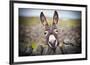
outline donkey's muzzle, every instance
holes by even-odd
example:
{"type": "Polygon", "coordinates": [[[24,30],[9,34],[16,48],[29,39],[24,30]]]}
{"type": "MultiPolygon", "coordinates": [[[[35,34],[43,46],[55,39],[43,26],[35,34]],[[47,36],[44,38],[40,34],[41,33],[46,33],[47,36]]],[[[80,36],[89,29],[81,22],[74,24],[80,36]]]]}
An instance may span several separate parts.
{"type": "Polygon", "coordinates": [[[52,40],[54,41],[49,41],[49,46],[52,48],[56,48],[57,47],[56,43],[57,44],[56,40],[52,40]]]}

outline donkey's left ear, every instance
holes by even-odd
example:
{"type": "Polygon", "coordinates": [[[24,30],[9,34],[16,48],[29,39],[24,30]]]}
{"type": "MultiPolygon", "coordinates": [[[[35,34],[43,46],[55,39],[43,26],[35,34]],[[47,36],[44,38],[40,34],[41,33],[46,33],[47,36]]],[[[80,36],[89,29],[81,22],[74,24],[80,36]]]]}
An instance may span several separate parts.
{"type": "Polygon", "coordinates": [[[53,20],[53,24],[57,24],[58,22],[59,17],[57,11],[54,12],[53,20]]]}

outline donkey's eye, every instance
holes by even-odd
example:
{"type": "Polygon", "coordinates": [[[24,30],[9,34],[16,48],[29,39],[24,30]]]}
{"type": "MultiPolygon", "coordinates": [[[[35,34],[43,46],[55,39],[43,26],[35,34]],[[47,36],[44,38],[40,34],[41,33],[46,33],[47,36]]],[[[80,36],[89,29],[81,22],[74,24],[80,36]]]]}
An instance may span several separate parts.
{"type": "Polygon", "coordinates": [[[46,31],[45,30],[44,35],[47,35],[48,33],[48,31],[46,31]]]}
{"type": "Polygon", "coordinates": [[[58,30],[56,29],[53,31],[56,33],[58,33],[58,30]]]}

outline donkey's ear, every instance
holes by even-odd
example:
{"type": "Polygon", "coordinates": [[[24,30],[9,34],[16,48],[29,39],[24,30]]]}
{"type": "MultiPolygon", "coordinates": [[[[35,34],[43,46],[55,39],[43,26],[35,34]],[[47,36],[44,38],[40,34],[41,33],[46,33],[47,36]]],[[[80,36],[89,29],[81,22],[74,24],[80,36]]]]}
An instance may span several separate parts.
{"type": "Polygon", "coordinates": [[[58,23],[58,19],[59,19],[57,11],[54,12],[53,20],[53,24],[57,24],[58,23]]]}
{"type": "Polygon", "coordinates": [[[46,18],[43,13],[44,12],[41,12],[40,17],[41,22],[44,26],[47,25],[48,25],[46,18]]]}

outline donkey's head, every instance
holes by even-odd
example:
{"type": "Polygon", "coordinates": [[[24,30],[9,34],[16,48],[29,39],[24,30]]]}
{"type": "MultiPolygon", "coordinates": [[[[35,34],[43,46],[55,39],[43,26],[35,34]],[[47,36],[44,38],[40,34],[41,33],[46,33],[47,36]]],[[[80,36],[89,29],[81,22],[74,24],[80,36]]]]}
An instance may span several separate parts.
{"type": "Polygon", "coordinates": [[[41,12],[40,17],[41,22],[45,28],[45,32],[44,33],[46,38],[46,42],[50,48],[51,47],[53,49],[54,49],[59,45],[58,36],[58,31],[56,25],[58,22],[59,17],[57,11],[55,11],[53,17],[53,21],[51,26],[49,26],[45,16],[44,16],[43,12],[41,12]]]}

